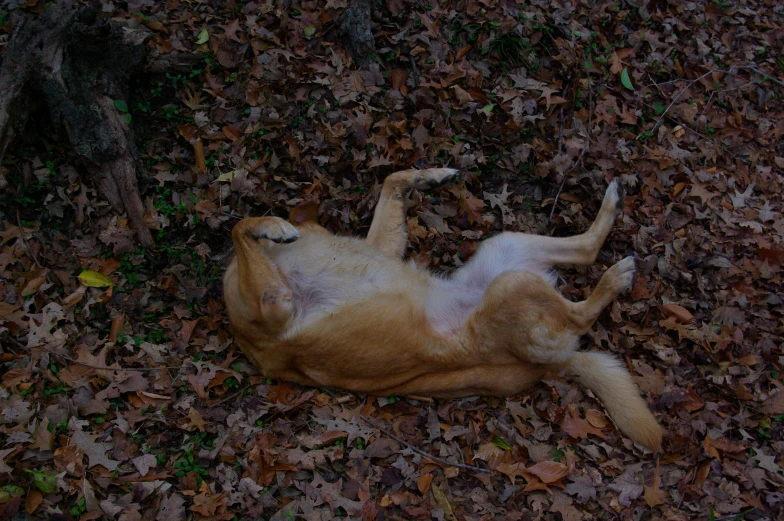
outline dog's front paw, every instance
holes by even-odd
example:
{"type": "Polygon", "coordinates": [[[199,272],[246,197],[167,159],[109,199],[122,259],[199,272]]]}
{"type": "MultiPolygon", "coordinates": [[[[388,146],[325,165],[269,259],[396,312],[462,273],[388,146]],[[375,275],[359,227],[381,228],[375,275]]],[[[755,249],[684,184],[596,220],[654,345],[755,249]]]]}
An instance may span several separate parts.
{"type": "Polygon", "coordinates": [[[290,243],[295,241],[300,238],[300,232],[291,223],[279,218],[265,218],[253,232],[254,239],[267,239],[276,243],[290,243]]]}
{"type": "Polygon", "coordinates": [[[450,183],[456,179],[458,175],[458,170],[449,168],[432,168],[419,171],[413,182],[414,188],[421,190],[432,189],[450,183]]]}

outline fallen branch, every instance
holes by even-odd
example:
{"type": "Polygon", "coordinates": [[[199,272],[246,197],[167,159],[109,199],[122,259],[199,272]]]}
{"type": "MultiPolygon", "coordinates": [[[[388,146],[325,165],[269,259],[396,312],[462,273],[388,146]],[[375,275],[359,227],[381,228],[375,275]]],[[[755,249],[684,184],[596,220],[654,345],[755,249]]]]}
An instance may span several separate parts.
{"type": "Polygon", "coordinates": [[[115,372],[122,371],[137,371],[141,372],[161,370],[161,369],[174,370],[180,370],[184,366],[164,366],[152,367],[130,368],[100,366],[79,361],[67,355],[60,354],[59,356],[79,365],[95,369],[115,372]]]}
{"type": "Polygon", "coordinates": [[[361,419],[394,440],[402,444],[416,453],[422,456],[448,467],[456,467],[461,469],[484,473],[493,473],[493,470],[459,463],[452,463],[430,454],[416,447],[399,437],[393,434],[379,424],[361,414],[359,414],[361,419]]]}
{"type": "MultiPolygon", "coordinates": [[[[588,123],[586,129],[586,135],[585,144],[578,157],[574,165],[580,165],[586,152],[590,145],[593,108],[593,103],[592,90],[589,85],[588,94],[589,92],[589,114],[588,123]]],[[[568,170],[570,171],[565,172],[553,202],[549,219],[552,220],[557,203],[562,191],[569,173],[572,169],[568,170]]],[[[561,154],[563,129],[563,121],[561,121],[561,127],[559,131],[558,154],[561,154]]],[[[563,107],[561,107],[561,112],[560,119],[563,120],[563,107]]],[[[590,85],[590,75],[586,76],[590,85]]]]}
{"type": "MultiPolygon", "coordinates": [[[[562,145],[564,117],[563,106],[560,107],[559,124],[559,134],[558,139],[557,152],[556,156],[560,156],[562,149],[562,145]]],[[[557,204],[559,198],[561,193],[567,177],[568,171],[563,173],[562,179],[552,205],[551,212],[548,220],[552,220],[557,204]]]]}
{"type": "MultiPolygon", "coordinates": [[[[756,83],[761,83],[768,80],[780,86],[784,86],[784,82],[759,70],[756,66],[750,65],[732,66],[726,70],[718,70],[712,69],[698,77],[688,82],[677,94],[659,117],[651,132],[655,132],[668,112],[687,90],[688,90],[696,83],[708,76],[714,74],[725,74],[730,75],[736,70],[750,70],[762,76],[763,80],[759,82],[749,82],[742,86],[735,89],[726,89],[727,91],[734,90],[756,83]]],[[[674,82],[679,80],[673,80],[659,84],[653,83],[657,88],[661,85],[674,82]]]]}

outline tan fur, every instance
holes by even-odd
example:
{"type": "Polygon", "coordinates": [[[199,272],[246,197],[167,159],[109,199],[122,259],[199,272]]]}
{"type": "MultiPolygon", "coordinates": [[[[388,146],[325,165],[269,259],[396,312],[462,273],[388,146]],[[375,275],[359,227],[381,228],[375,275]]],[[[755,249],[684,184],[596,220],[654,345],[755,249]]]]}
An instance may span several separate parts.
{"type": "Polygon", "coordinates": [[[579,336],[588,331],[602,310],[633,281],[634,261],[628,257],[607,270],[589,299],[575,304],[565,299],[552,287],[552,264],[593,264],[622,201],[622,192],[615,181],[609,187],[596,221],[586,233],[566,239],[507,232],[484,242],[473,258],[449,278],[441,278],[400,259],[406,247],[405,199],[411,188],[430,188],[452,180],[457,172],[447,169],[400,171],[386,178],[367,239],[335,236],[311,221],[295,226],[277,217],[245,218],[232,231],[237,254],[225,273],[224,291],[229,317],[238,345],[266,376],[319,387],[330,387],[379,395],[410,394],[448,398],[477,395],[514,396],[539,381],[546,372],[568,371],[603,400],[619,428],[634,441],[656,451],[660,446],[662,431],[640,396],[626,369],[609,354],[576,352],[579,336]]]}

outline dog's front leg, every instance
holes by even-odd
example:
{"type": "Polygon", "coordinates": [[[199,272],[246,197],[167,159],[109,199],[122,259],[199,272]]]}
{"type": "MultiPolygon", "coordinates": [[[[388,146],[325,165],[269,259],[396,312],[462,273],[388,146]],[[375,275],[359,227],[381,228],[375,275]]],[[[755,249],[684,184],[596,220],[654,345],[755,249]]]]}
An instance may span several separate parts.
{"type": "Polygon", "coordinates": [[[455,179],[457,175],[457,170],[446,168],[433,168],[431,169],[399,171],[391,174],[384,180],[379,200],[376,206],[372,223],[366,240],[383,252],[396,257],[402,257],[405,252],[407,241],[407,235],[405,217],[405,199],[413,188],[420,190],[434,188],[445,184],[455,179]]]}
{"type": "Polygon", "coordinates": [[[237,264],[236,281],[226,281],[234,284],[241,301],[237,307],[238,312],[249,314],[256,319],[261,318],[265,332],[272,333],[284,329],[294,313],[293,293],[283,274],[266,253],[265,248],[273,243],[282,244],[291,243],[300,237],[299,230],[286,221],[277,217],[244,218],[232,229],[232,237],[237,255],[237,264]]]}

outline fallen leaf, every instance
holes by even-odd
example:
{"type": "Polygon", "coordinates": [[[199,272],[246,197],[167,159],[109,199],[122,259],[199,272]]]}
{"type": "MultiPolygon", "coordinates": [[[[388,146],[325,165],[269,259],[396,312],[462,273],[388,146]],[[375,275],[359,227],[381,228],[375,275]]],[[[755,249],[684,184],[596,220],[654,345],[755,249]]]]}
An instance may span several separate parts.
{"type": "Polygon", "coordinates": [[[446,495],[434,481],[431,485],[431,491],[434,497],[437,504],[441,509],[444,513],[444,518],[450,521],[457,521],[457,517],[455,515],[451,504],[446,495]]]}
{"type": "Polygon", "coordinates": [[[197,430],[200,432],[204,432],[205,430],[206,423],[202,416],[195,407],[191,407],[188,412],[187,421],[184,425],[188,430],[197,430]]]}
{"type": "Polygon", "coordinates": [[[111,471],[117,468],[119,462],[109,458],[106,454],[110,447],[101,443],[94,441],[98,436],[88,434],[77,428],[74,432],[71,438],[72,443],[81,448],[84,452],[88,459],[88,467],[91,468],[100,465],[111,471]]]}
{"type": "Polygon", "coordinates": [[[648,486],[643,482],[644,493],[643,497],[649,507],[653,508],[658,505],[663,504],[665,499],[667,498],[667,494],[661,490],[660,468],[658,460],[654,472],[652,485],[648,486]]]}
{"type": "Polygon", "coordinates": [[[534,465],[525,469],[527,472],[536,476],[543,482],[547,484],[551,484],[556,482],[569,475],[570,472],[568,466],[562,463],[553,461],[542,461],[534,465]]]}
{"type": "Polygon", "coordinates": [[[666,304],[662,306],[662,310],[669,316],[673,316],[682,322],[689,322],[694,318],[692,314],[686,309],[679,305],[675,304],[666,304]]]}
{"type": "Polygon", "coordinates": [[[431,483],[433,479],[433,473],[428,473],[420,476],[417,480],[417,487],[420,493],[424,494],[430,487],[431,483]]]}
{"type": "Polygon", "coordinates": [[[25,509],[28,514],[32,515],[41,504],[43,501],[43,496],[42,492],[36,489],[34,489],[29,491],[26,497],[25,502],[25,509]]]}
{"type": "Polygon", "coordinates": [[[203,143],[201,139],[197,138],[194,145],[194,151],[195,165],[198,172],[204,174],[207,170],[205,159],[205,153],[203,143]]]}
{"type": "Polygon", "coordinates": [[[561,424],[563,431],[573,438],[578,439],[586,439],[590,433],[591,434],[604,438],[605,436],[601,429],[595,427],[589,422],[580,418],[573,418],[566,416],[561,424]]]}
{"type": "Polygon", "coordinates": [[[771,394],[760,407],[761,411],[767,414],[773,415],[784,414],[784,391],[780,390],[779,391],[771,394]]]}
{"type": "Polygon", "coordinates": [[[602,429],[608,427],[608,422],[606,417],[604,413],[598,410],[594,409],[588,409],[585,413],[586,418],[591,425],[597,428],[602,429]]]}
{"type": "Polygon", "coordinates": [[[109,287],[114,286],[114,282],[108,277],[95,271],[90,270],[86,270],[81,272],[78,278],[82,284],[88,287],[109,287]]]}
{"type": "Polygon", "coordinates": [[[150,469],[157,467],[157,460],[155,456],[150,454],[147,454],[134,458],[131,461],[136,468],[139,472],[142,477],[146,476],[150,469]]]}
{"type": "Polygon", "coordinates": [[[56,449],[54,455],[54,463],[59,472],[65,472],[70,475],[77,478],[83,476],[86,469],[83,461],[85,454],[84,450],[78,446],[73,444],[69,444],[56,449]]]}

